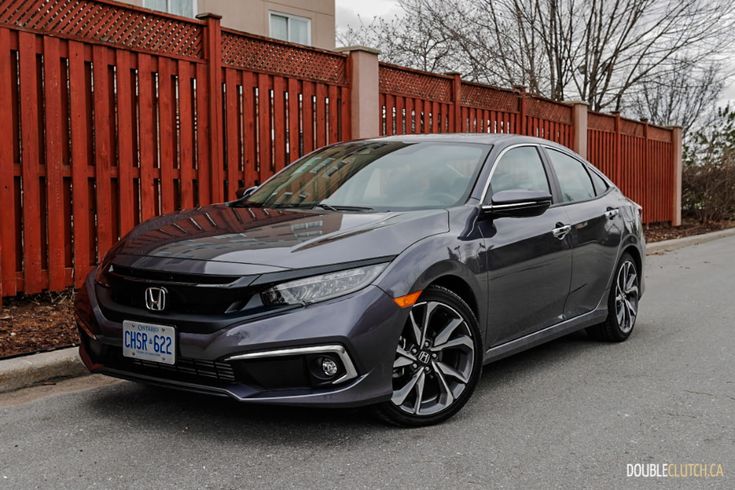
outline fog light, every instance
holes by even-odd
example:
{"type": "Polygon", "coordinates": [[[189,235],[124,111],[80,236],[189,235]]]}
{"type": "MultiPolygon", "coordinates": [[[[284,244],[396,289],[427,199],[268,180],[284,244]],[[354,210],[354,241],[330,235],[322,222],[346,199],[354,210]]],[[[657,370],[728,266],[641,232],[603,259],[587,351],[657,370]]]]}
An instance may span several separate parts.
{"type": "Polygon", "coordinates": [[[325,376],[331,377],[335,376],[338,372],[339,368],[336,362],[329,358],[325,357],[321,359],[321,368],[325,376]]]}

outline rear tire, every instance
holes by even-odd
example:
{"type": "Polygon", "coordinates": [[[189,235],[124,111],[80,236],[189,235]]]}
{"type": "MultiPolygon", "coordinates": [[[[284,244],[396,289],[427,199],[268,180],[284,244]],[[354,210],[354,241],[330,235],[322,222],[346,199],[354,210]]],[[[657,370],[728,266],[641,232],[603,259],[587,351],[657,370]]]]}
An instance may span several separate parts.
{"type": "Polygon", "coordinates": [[[392,399],[375,407],[376,414],[385,421],[398,426],[411,427],[427,426],[442,422],[457,413],[469,399],[478,382],[482,367],[483,351],[478,322],[471,308],[454,292],[439,286],[429,286],[411,309],[397,346],[393,374],[393,394],[392,399]]]}
{"type": "Polygon", "coordinates": [[[626,340],[632,332],[637,318],[640,289],[640,277],[634,258],[626,252],[621,258],[616,268],[613,283],[610,289],[608,300],[608,316],[605,322],[586,329],[589,336],[596,340],[611,342],[621,342],[626,340]]]}

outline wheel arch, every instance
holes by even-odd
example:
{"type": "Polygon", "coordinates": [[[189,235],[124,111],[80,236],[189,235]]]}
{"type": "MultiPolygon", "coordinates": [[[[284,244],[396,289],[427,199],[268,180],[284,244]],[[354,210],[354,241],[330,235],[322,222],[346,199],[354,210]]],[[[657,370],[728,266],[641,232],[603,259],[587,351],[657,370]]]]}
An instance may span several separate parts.
{"type": "Polygon", "coordinates": [[[630,244],[623,248],[621,256],[626,253],[630,254],[633,258],[638,272],[642,274],[642,259],[640,251],[636,245],[630,244]]]}
{"type": "Polygon", "coordinates": [[[448,274],[437,277],[426,287],[437,286],[443,287],[453,292],[462,298],[468,305],[478,319],[479,322],[480,315],[478,303],[475,291],[471,287],[468,282],[458,275],[451,274],[448,274]]]}

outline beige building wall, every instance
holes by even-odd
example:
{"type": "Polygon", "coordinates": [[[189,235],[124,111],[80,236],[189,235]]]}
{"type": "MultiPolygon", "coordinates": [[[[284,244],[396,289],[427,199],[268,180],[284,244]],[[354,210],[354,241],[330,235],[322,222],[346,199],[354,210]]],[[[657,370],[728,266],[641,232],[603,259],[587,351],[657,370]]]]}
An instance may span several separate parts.
{"type": "MultiPolygon", "coordinates": [[[[269,36],[269,13],[273,12],[294,15],[310,19],[311,23],[311,44],[316,47],[333,50],[335,46],[335,0],[280,0],[276,1],[262,0],[196,0],[198,13],[208,12],[218,14],[222,16],[221,22],[223,26],[263,36],[269,36]]],[[[122,2],[144,7],[144,0],[122,0],[122,2]]]]}

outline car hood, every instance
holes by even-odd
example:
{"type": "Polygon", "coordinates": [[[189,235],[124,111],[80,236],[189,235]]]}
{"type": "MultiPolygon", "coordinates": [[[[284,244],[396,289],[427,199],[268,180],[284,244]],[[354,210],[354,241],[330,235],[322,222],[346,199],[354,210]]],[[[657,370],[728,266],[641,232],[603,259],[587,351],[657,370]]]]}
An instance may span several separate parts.
{"type": "Polygon", "coordinates": [[[401,212],[366,213],[236,207],[224,203],[154,218],[138,226],[116,245],[110,256],[119,259],[126,255],[125,264],[152,269],[164,264],[167,269],[177,265],[192,271],[219,273],[263,273],[290,269],[312,267],[397,255],[415,242],[428,236],[448,231],[448,213],[444,209],[401,212]]]}

